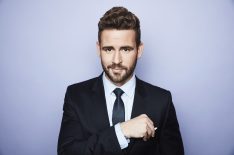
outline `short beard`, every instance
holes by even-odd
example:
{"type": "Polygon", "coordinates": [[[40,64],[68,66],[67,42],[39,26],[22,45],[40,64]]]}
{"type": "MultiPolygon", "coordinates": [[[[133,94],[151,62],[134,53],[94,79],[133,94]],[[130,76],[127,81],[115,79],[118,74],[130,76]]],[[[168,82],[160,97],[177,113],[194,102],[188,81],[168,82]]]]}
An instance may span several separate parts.
{"type": "Polygon", "coordinates": [[[127,80],[129,80],[133,73],[135,69],[137,62],[137,58],[136,58],[132,66],[131,65],[129,69],[121,64],[113,64],[106,67],[104,65],[102,61],[101,59],[101,61],[102,67],[104,71],[107,76],[113,83],[117,84],[121,84],[121,85],[127,82],[127,80]],[[115,74],[115,76],[113,76],[109,73],[109,69],[114,69],[112,68],[117,68],[124,69],[126,71],[124,75],[122,76],[119,74],[115,74]]]}

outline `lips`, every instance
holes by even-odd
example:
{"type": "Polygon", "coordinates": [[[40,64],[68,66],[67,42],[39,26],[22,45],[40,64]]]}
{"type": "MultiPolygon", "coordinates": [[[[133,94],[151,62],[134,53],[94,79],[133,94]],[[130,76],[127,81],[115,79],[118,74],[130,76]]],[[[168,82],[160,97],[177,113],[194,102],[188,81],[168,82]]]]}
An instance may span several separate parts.
{"type": "Polygon", "coordinates": [[[127,68],[121,65],[120,65],[113,64],[106,67],[109,69],[113,69],[120,70],[125,69],[127,68]]]}
{"type": "Polygon", "coordinates": [[[112,72],[117,73],[121,72],[123,69],[124,68],[111,68],[112,72]]]}
{"type": "Polygon", "coordinates": [[[127,69],[127,68],[119,64],[111,64],[113,65],[109,65],[107,68],[111,70],[114,74],[117,73],[118,74],[122,73],[122,71],[127,69]]]}
{"type": "Polygon", "coordinates": [[[111,68],[114,70],[123,70],[125,68],[111,68]]]}

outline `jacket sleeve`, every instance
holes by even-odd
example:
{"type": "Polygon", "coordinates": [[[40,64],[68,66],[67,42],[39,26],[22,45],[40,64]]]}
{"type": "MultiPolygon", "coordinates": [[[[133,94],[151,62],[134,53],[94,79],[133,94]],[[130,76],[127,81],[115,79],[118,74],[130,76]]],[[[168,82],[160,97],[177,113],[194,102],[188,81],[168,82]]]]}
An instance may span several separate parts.
{"type": "Polygon", "coordinates": [[[184,151],[183,144],[180,132],[179,125],[177,120],[176,113],[172,100],[171,93],[169,93],[168,102],[164,119],[161,131],[159,145],[160,153],[163,155],[184,155],[184,151]]]}
{"type": "Polygon", "coordinates": [[[121,154],[121,149],[120,147],[116,136],[114,127],[109,127],[95,134],[89,135],[82,130],[84,130],[76,112],[74,109],[72,101],[70,98],[69,90],[68,88],[65,97],[63,111],[63,115],[60,132],[58,142],[58,147],[57,149],[58,155],[90,155],[121,154]]]}

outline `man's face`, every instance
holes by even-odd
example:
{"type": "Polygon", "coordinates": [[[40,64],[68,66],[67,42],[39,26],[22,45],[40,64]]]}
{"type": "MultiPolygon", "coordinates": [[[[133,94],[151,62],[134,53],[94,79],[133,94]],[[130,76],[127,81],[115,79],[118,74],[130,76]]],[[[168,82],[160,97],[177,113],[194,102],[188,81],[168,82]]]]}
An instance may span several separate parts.
{"type": "Polygon", "coordinates": [[[121,30],[111,29],[109,30],[104,30],[101,35],[101,42],[97,44],[98,54],[100,55],[102,66],[107,76],[107,78],[111,80],[115,85],[120,86],[127,82],[132,76],[134,70],[136,65],[137,59],[141,56],[143,48],[143,44],[139,45],[138,49],[136,44],[135,37],[135,31],[133,30],[121,30]]]}

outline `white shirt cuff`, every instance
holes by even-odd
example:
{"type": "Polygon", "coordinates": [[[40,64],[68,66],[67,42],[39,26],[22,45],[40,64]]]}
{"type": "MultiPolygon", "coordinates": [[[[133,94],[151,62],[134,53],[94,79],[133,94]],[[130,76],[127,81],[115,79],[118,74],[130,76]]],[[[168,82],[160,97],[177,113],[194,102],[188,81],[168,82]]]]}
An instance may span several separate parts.
{"type": "Polygon", "coordinates": [[[114,126],[116,135],[120,146],[122,150],[123,149],[128,147],[128,143],[131,141],[128,139],[126,139],[122,131],[121,132],[120,123],[119,123],[114,126]]]}

